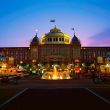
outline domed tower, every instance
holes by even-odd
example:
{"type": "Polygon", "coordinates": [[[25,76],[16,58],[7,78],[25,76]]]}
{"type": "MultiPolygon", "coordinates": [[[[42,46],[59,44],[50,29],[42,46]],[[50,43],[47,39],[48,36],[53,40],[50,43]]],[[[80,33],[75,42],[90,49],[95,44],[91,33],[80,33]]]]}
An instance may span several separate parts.
{"type": "Polygon", "coordinates": [[[81,55],[81,44],[79,38],[78,40],[78,36],[77,38],[74,32],[74,35],[71,41],[72,48],[73,58],[74,62],[77,61],[81,62],[80,61],[81,55]]]}
{"type": "Polygon", "coordinates": [[[36,34],[32,40],[30,46],[35,46],[39,44],[39,38],[37,36],[37,32],[36,34]]]}
{"type": "Polygon", "coordinates": [[[41,43],[42,44],[70,44],[70,39],[69,35],[65,34],[66,33],[60,32],[62,31],[55,26],[54,28],[50,30],[50,32],[42,36],[41,43]]]}
{"type": "Polygon", "coordinates": [[[76,37],[75,33],[71,41],[71,44],[75,46],[81,46],[80,39],[79,41],[78,37],[76,37]]]}
{"type": "Polygon", "coordinates": [[[30,44],[30,52],[31,56],[30,54],[31,57],[30,58],[31,62],[39,60],[38,59],[38,52],[39,38],[37,36],[37,32],[36,34],[32,40],[30,44]]]}

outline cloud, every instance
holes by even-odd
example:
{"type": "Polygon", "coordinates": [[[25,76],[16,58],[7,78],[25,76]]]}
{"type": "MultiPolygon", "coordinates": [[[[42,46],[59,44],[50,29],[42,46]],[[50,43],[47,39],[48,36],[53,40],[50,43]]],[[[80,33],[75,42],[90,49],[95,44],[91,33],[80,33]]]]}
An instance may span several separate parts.
{"type": "Polygon", "coordinates": [[[108,28],[103,31],[89,38],[90,42],[89,40],[89,45],[96,46],[110,46],[110,28],[108,28]]]}

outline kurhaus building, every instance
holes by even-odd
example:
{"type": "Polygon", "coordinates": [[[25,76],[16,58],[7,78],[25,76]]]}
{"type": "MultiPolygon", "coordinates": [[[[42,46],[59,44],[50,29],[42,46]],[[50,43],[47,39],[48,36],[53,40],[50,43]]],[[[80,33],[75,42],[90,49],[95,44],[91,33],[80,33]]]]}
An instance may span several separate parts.
{"type": "Polygon", "coordinates": [[[54,28],[50,30],[51,31],[43,35],[41,39],[38,38],[37,33],[30,43],[30,46],[28,47],[1,47],[0,50],[1,60],[2,58],[2,57],[10,64],[15,65],[21,62],[27,63],[31,63],[34,62],[46,64],[47,63],[53,64],[56,63],[60,64],[65,63],[65,64],[79,62],[87,62],[91,63],[95,61],[97,62],[97,58],[99,58],[101,60],[100,63],[104,63],[107,56],[108,55],[109,57],[110,47],[81,47],[81,43],[77,36],[74,33],[74,35],[71,40],[69,35],[64,33],[59,29],[55,26],[54,28]]]}

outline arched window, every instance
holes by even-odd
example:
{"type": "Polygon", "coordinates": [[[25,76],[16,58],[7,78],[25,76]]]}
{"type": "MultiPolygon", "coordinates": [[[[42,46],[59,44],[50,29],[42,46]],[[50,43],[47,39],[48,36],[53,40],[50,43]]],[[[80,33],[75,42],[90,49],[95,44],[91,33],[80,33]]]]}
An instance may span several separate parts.
{"type": "Polygon", "coordinates": [[[53,41],[55,41],[55,38],[53,38],[53,41]]]}
{"type": "Polygon", "coordinates": [[[52,41],[52,38],[50,38],[50,41],[52,41]]]}
{"type": "Polygon", "coordinates": [[[64,38],[62,38],[62,41],[64,41],[64,38]]]}
{"type": "Polygon", "coordinates": [[[58,41],[58,38],[56,38],[56,41],[58,41]]]}
{"type": "Polygon", "coordinates": [[[59,38],[59,41],[61,41],[61,38],[59,38]]]}

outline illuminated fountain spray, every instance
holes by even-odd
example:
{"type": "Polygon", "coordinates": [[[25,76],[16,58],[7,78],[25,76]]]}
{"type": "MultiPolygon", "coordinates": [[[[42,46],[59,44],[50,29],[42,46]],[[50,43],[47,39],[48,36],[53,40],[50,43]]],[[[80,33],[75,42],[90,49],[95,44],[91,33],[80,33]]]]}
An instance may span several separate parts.
{"type": "Polygon", "coordinates": [[[47,72],[42,75],[42,79],[55,80],[68,79],[70,79],[70,73],[68,71],[58,72],[56,66],[53,66],[53,72],[47,72]]]}
{"type": "Polygon", "coordinates": [[[54,72],[52,73],[54,73],[52,78],[55,79],[57,79],[58,74],[57,69],[54,65],[54,72]]]}

